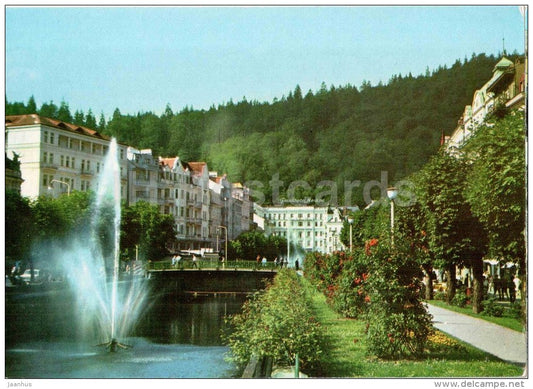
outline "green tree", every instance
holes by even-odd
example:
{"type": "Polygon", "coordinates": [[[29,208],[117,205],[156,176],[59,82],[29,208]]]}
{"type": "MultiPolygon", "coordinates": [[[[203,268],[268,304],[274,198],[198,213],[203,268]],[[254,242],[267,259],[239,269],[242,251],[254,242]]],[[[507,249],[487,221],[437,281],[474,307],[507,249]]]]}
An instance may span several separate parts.
{"type": "Polygon", "coordinates": [[[85,121],[84,123],[85,127],[95,130],[97,129],[97,126],[96,119],[91,109],[90,108],[85,117],[85,121]]]}
{"type": "Polygon", "coordinates": [[[492,258],[505,262],[510,261],[516,261],[519,265],[519,272],[522,283],[522,289],[525,293],[526,275],[526,265],[525,260],[526,246],[525,242],[526,220],[526,198],[525,121],[523,112],[516,111],[500,119],[494,120],[491,125],[483,126],[476,131],[463,149],[470,166],[465,192],[466,199],[471,206],[473,212],[483,224],[488,234],[488,255],[492,258]]]}
{"type": "Polygon", "coordinates": [[[10,261],[23,260],[28,259],[29,251],[31,245],[29,244],[32,240],[34,234],[33,213],[28,199],[21,196],[17,191],[6,190],[5,197],[5,225],[9,227],[5,229],[5,252],[6,266],[10,261]]]}
{"type": "Polygon", "coordinates": [[[124,215],[121,227],[121,249],[132,252],[136,245],[138,245],[141,258],[149,260],[157,260],[168,254],[167,245],[172,244],[175,239],[175,228],[174,221],[171,215],[161,214],[157,206],[141,201],[133,205],[124,209],[124,215]]]}
{"type": "Polygon", "coordinates": [[[486,234],[479,221],[472,213],[469,205],[463,195],[468,166],[463,160],[442,150],[439,154],[433,157],[415,177],[417,196],[427,221],[430,248],[434,256],[437,266],[445,269],[447,280],[447,302],[450,304],[455,294],[455,267],[472,266],[474,278],[474,289],[473,308],[475,312],[481,311],[482,289],[482,260],[486,247],[486,234]]]}
{"type": "Polygon", "coordinates": [[[73,122],[73,118],[70,112],[69,106],[67,102],[63,101],[62,101],[59,108],[57,112],[57,119],[64,122],[71,123],[73,122]]]}
{"type": "Polygon", "coordinates": [[[48,102],[50,103],[44,103],[42,104],[40,109],[39,110],[39,115],[44,117],[51,118],[57,118],[58,116],[58,108],[53,102],[53,101],[48,102]]]}

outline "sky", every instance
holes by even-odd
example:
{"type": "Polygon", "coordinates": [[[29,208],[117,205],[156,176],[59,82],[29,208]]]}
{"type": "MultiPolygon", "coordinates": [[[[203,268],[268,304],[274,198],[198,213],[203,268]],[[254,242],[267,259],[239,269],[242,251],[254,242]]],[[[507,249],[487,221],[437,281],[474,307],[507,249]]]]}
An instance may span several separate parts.
{"type": "Polygon", "coordinates": [[[117,107],[123,115],[150,111],[160,115],[168,104],[175,113],[188,106],[199,110],[242,99],[272,102],[300,86],[304,94],[309,90],[318,91],[322,82],[329,86],[360,85],[366,80],[375,85],[381,81],[385,83],[394,75],[411,73],[416,76],[444,65],[451,66],[458,59],[470,58],[473,53],[501,54],[505,46],[507,52],[524,52],[524,22],[517,6],[450,6],[358,6],[354,5],[334,6],[235,6],[133,6],[75,6],[5,7],[5,94],[10,102],[26,102],[33,95],[39,108],[43,102],[68,103],[71,112],[92,110],[97,119],[102,112],[108,119],[117,107]]]}

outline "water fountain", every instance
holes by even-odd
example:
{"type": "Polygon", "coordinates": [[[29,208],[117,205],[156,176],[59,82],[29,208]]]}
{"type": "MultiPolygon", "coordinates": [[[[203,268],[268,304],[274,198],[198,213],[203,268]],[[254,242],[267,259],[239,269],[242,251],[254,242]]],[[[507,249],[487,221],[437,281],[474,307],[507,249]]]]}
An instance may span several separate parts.
{"type": "MultiPolygon", "coordinates": [[[[235,368],[223,358],[228,348],[217,344],[201,345],[187,341],[184,336],[190,332],[190,337],[207,336],[206,325],[195,326],[199,316],[197,310],[185,315],[189,307],[199,306],[188,303],[181,305],[174,301],[169,305],[149,288],[149,281],[143,277],[120,273],[120,170],[118,162],[116,141],[113,140],[97,182],[94,205],[86,222],[76,227],[68,237],[58,242],[46,242],[35,248],[35,259],[49,267],[53,261],[64,275],[69,288],[52,290],[21,292],[15,296],[6,309],[6,376],[13,378],[215,378],[231,376],[235,368]]],[[[204,320],[211,324],[221,318],[209,317],[204,320]]],[[[210,309],[205,310],[210,314],[217,311],[210,309]]],[[[240,309],[240,303],[232,309],[240,309]]]]}
{"type": "Polygon", "coordinates": [[[74,294],[77,309],[76,314],[80,330],[78,335],[85,341],[92,341],[105,346],[111,351],[117,351],[118,347],[127,347],[118,341],[128,336],[145,304],[148,293],[145,280],[141,277],[133,278],[123,281],[119,281],[120,263],[121,182],[117,143],[114,138],[111,143],[100,174],[97,181],[96,196],[88,227],[77,233],[70,240],[68,248],[62,247],[53,254],[66,275],[71,290],[74,294]]]}

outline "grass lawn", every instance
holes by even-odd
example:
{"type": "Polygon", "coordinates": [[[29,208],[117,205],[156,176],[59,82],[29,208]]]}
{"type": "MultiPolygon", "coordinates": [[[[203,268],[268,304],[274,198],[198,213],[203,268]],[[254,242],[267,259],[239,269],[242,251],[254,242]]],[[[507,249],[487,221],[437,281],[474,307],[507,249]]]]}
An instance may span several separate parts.
{"type": "Polygon", "coordinates": [[[433,336],[426,356],[417,360],[401,360],[387,361],[370,357],[366,354],[365,339],[365,323],[359,320],[340,318],[326,303],[325,296],[318,292],[312,291],[312,303],[318,320],[325,328],[325,342],[327,349],[322,362],[322,376],[344,378],[362,377],[366,378],[387,377],[515,377],[523,376],[523,368],[503,362],[499,359],[458,341],[450,338],[439,332],[433,336]]]}
{"type": "Polygon", "coordinates": [[[487,316],[473,313],[471,305],[463,308],[456,306],[446,304],[446,302],[439,300],[429,300],[428,303],[443,308],[484,320],[488,321],[492,323],[500,325],[519,332],[523,332],[523,326],[519,319],[508,317],[499,317],[487,316]]]}

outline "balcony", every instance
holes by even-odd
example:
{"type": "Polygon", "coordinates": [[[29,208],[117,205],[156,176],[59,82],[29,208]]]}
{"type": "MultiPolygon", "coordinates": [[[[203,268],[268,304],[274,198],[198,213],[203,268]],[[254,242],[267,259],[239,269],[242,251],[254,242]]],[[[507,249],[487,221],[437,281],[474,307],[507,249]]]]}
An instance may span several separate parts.
{"type": "Polygon", "coordinates": [[[80,170],[80,174],[83,176],[88,177],[92,177],[94,174],[94,170],[90,169],[83,168],[80,170]]]}
{"type": "Polygon", "coordinates": [[[45,162],[41,162],[41,169],[46,170],[52,170],[57,171],[58,167],[58,165],[54,163],[45,162]]]}

